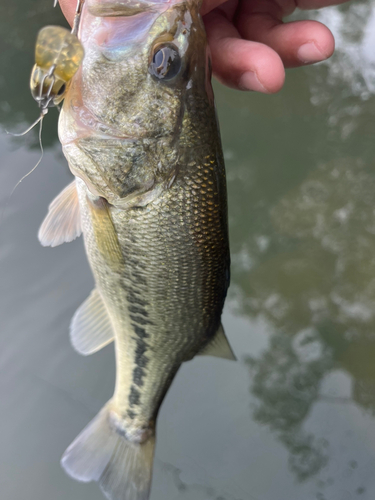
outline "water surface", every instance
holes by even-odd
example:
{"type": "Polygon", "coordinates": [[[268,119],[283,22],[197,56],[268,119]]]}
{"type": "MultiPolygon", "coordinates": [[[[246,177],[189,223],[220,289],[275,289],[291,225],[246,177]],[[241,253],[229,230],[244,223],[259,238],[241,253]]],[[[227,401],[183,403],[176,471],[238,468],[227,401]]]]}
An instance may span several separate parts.
{"type": "MultiPolygon", "coordinates": [[[[232,257],[232,283],[222,322],[239,359],[237,363],[202,357],[186,364],[179,373],[160,411],[152,500],[373,500],[375,496],[375,163],[374,158],[375,112],[375,7],[373,3],[358,2],[312,14],[328,24],[337,36],[338,52],[328,64],[288,72],[286,86],[276,97],[237,92],[215,85],[228,175],[230,233],[232,257]]],[[[40,247],[36,235],[49,203],[71,179],[56,136],[56,112],[47,116],[44,138],[46,153],[41,166],[19,186],[3,213],[0,231],[1,405],[0,422],[0,480],[2,500],[98,500],[103,498],[96,484],[82,485],[67,477],[58,464],[64,449],[112,395],[115,370],[112,346],[88,358],[79,357],[69,345],[68,328],[73,313],[94,286],[81,240],[53,249],[40,247]]],[[[36,119],[37,111],[27,87],[36,32],[42,25],[63,23],[59,10],[52,11],[49,1],[18,0],[0,6],[0,155],[0,199],[2,210],[15,183],[35,164],[39,156],[36,133],[20,140],[6,136],[5,129],[19,131],[36,119]]]]}

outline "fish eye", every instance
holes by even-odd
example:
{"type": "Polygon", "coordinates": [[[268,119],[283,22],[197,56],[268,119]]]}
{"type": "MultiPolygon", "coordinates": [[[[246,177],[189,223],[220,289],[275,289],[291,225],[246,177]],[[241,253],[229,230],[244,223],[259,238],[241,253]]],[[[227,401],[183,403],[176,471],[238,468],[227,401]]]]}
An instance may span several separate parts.
{"type": "Polygon", "coordinates": [[[168,81],[172,79],[179,73],[181,66],[181,59],[178,50],[176,46],[172,44],[167,44],[162,46],[158,46],[153,55],[152,60],[149,67],[149,72],[155,77],[159,79],[168,81]]]}

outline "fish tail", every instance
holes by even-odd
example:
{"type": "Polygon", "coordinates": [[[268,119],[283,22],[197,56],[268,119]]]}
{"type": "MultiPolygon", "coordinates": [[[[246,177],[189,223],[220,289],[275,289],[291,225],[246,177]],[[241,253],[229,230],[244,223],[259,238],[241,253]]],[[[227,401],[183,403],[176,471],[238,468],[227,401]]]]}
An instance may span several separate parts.
{"type": "Polygon", "coordinates": [[[107,404],[81,433],[64,453],[61,462],[62,466],[69,475],[78,480],[84,482],[97,481],[106,497],[110,500],[148,500],[149,496],[152,476],[152,467],[155,443],[155,435],[151,436],[143,443],[131,443],[110,419],[110,411],[107,404]]]}

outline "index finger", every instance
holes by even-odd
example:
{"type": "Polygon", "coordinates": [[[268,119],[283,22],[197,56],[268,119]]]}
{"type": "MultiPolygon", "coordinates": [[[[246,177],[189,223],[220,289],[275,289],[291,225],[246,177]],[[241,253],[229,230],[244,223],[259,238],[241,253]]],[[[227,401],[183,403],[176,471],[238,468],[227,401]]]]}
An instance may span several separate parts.
{"type": "MultiPolygon", "coordinates": [[[[345,3],[349,0],[295,0],[296,6],[301,9],[305,10],[312,9],[318,9],[329,6],[338,5],[344,3],[345,3]]],[[[282,3],[283,0],[281,0],[282,3]]]]}

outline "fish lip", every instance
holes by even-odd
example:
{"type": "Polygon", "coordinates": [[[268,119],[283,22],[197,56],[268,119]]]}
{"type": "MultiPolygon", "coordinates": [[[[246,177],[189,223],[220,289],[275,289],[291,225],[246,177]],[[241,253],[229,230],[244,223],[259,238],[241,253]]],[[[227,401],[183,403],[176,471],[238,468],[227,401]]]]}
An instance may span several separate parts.
{"type": "Polygon", "coordinates": [[[83,139],[90,139],[88,138],[97,139],[109,140],[113,139],[125,142],[130,142],[128,143],[135,142],[142,138],[134,137],[117,135],[113,135],[102,133],[97,133],[96,131],[88,130],[86,134],[82,133],[83,134],[77,134],[77,136],[69,140],[65,141],[61,141],[62,146],[68,146],[72,144],[76,143],[83,139]]]}
{"type": "Polygon", "coordinates": [[[69,141],[66,141],[61,145],[66,146],[76,142],[80,140],[89,138],[109,140],[114,139],[122,141],[131,142],[135,142],[138,140],[142,139],[142,137],[137,137],[133,136],[133,137],[125,135],[114,135],[106,133],[94,131],[89,129],[86,134],[82,133],[83,134],[77,134],[77,136],[69,141]]]}
{"type": "Polygon", "coordinates": [[[97,4],[93,3],[87,5],[88,12],[95,17],[130,17],[145,12],[157,12],[162,8],[176,4],[189,2],[189,0],[158,0],[155,2],[144,0],[139,1],[135,4],[130,1],[124,2],[113,0],[113,2],[103,3],[98,2],[97,4]]]}
{"type": "Polygon", "coordinates": [[[89,137],[107,140],[116,140],[134,142],[145,137],[142,130],[139,130],[139,134],[132,136],[122,132],[101,121],[91,109],[90,110],[83,101],[80,93],[66,98],[59,119],[59,139],[63,147],[89,137]],[[69,129],[74,122],[74,131],[69,129]]]}
{"type": "Polygon", "coordinates": [[[75,134],[68,139],[64,138],[64,134],[59,132],[59,139],[63,147],[83,139],[90,138],[95,138],[107,140],[114,140],[112,139],[123,141],[134,142],[143,138],[142,133],[138,136],[132,136],[125,134],[118,133],[118,132],[102,122],[85,106],[81,106],[80,109],[81,113],[77,113],[73,112],[75,125],[79,124],[76,129],[75,134]],[[85,112],[84,114],[86,119],[83,121],[81,117],[83,109],[85,112]]]}

